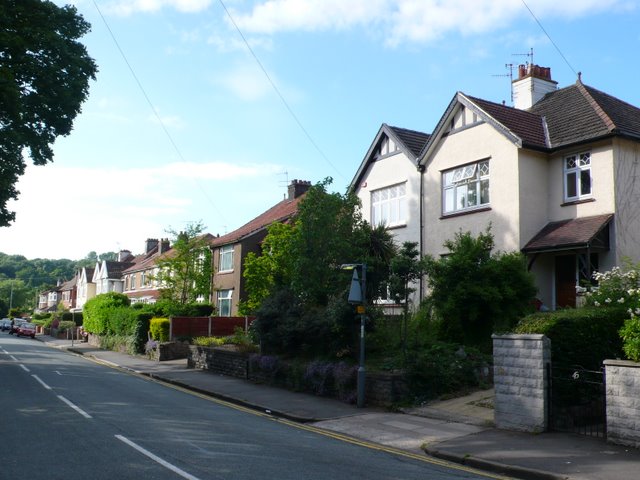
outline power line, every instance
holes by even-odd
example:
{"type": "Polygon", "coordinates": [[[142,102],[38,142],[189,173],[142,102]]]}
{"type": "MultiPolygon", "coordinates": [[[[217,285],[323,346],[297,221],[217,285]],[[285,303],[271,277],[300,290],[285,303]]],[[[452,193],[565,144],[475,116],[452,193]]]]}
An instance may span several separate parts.
{"type": "MultiPolygon", "coordinates": [[[[179,158],[186,164],[187,162],[164,123],[150,99],[147,93],[124,52],[105,18],[95,0],[93,0],[93,3],[108,31],[112,39],[135,81],[152,111],[154,115],[179,158]]],[[[226,221],[225,217],[209,197],[198,181],[192,178],[191,180],[197,185],[201,192],[210,204],[216,211],[222,220],[226,221]]]]}
{"type": "Polygon", "coordinates": [[[333,164],[314,140],[308,131],[304,126],[270,76],[252,48],[227,8],[223,0],[218,0],[233,25],[237,31],[248,50],[267,79],[273,89],[284,105],[287,110],[304,134],[316,150],[321,156],[343,179],[347,180],[340,170],[333,164]]]}
{"type": "Polygon", "coordinates": [[[578,74],[569,62],[558,46],[556,44],[538,19],[530,8],[527,4],[525,0],[521,0],[523,4],[529,12],[543,32],[558,52],[568,66],[573,72],[577,77],[578,74]]]}

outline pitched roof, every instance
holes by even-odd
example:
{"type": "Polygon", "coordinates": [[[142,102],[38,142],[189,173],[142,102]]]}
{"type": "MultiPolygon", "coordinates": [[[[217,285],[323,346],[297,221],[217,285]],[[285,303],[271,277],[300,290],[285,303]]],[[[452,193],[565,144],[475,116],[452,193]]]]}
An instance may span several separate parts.
{"type": "Polygon", "coordinates": [[[576,218],[553,222],[549,223],[541,230],[523,247],[522,251],[526,253],[556,250],[563,250],[574,248],[587,247],[609,223],[613,219],[613,214],[604,214],[595,216],[576,218]]]}
{"type": "Polygon", "coordinates": [[[397,137],[411,152],[417,158],[431,135],[426,133],[393,126],[388,127],[394,132],[397,137]]]}
{"type": "Polygon", "coordinates": [[[108,278],[115,279],[119,279],[122,277],[122,273],[133,265],[132,261],[127,262],[111,261],[109,260],[104,262],[108,276],[108,278]]]}
{"type": "Polygon", "coordinates": [[[640,139],[640,109],[623,101],[596,89],[585,85],[579,79],[574,85],[549,93],[531,108],[531,112],[544,117],[547,123],[552,148],[557,148],[610,135],[623,135],[640,139]]]}
{"type": "Polygon", "coordinates": [[[417,160],[422,150],[427,143],[431,135],[423,132],[388,125],[383,123],[377,133],[350,184],[350,190],[356,190],[369,165],[377,159],[379,144],[384,136],[391,137],[397,144],[401,151],[403,151],[410,161],[417,165],[417,160]]]}
{"type": "Polygon", "coordinates": [[[526,111],[481,99],[473,97],[466,96],[475,104],[522,140],[522,145],[526,147],[540,149],[545,149],[549,147],[548,141],[545,131],[544,119],[539,115],[526,111]]]}
{"type": "Polygon", "coordinates": [[[419,161],[423,162],[428,152],[433,150],[447,126],[447,120],[453,113],[458,102],[478,110],[483,113],[484,120],[500,130],[513,141],[523,147],[549,152],[561,148],[614,135],[619,135],[640,140],[640,109],[617,98],[584,84],[579,79],[575,84],[549,93],[526,111],[459,93],[455,95],[422,152],[419,161]]]}
{"type": "Polygon", "coordinates": [[[305,197],[306,192],[293,200],[285,199],[275,205],[238,229],[219,237],[215,238],[211,241],[211,246],[221,246],[236,243],[242,239],[252,235],[266,228],[270,225],[277,222],[282,222],[291,218],[297,211],[299,203],[305,197]]]}

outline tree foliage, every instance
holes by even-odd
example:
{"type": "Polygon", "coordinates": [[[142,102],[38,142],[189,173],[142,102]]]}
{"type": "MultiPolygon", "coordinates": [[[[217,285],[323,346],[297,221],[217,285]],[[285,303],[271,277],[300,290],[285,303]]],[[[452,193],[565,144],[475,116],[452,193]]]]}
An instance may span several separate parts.
{"type": "Polygon", "coordinates": [[[157,279],[163,286],[161,290],[163,299],[167,299],[183,305],[195,302],[200,298],[209,299],[211,288],[211,253],[209,247],[209,235],[203,233],[205,227],[201,222],[189,223],[184,230],[179,232],[169,229],[168,233],[172,236],[172,247],[167,254],[160,258],[156,264],[159,269],[157,279]]]}
{"type": "Polygon", "coordinates": [[[475,238],[468,232],[458,232],[452,240],[446,241],[444,245],[449,251],[448,255],[439,259],[429,256],[425,257],[425,269],[430,289],[429,301],[440,323],[440,335],[445,340],[489,348],[493,331],[505,331],[514,326],[520,318],[531,311],[536,289],[532,275],[527,271],[524,257],[519,253],[492,253],[494,241],[489,227],[475,238]]]}
{"type": "Polygon", "coordinates": [[[100,335],[120,333],[113,331],[111,320],[112,317],[118,317],[122,314],[126,315],[129,310],[130,300],[125,294],[114,292],[111,292],[103,294],[97,295],[86,302],[83,308],[83,326],[89,332],[100,335]]]}
{"type": "Polygon", "coordinates": [[[389,261],[395,252],[391,235],[382,227],[373,228],[361,219],[358,199],[351,193],[343,194],[327,192],[331,178],[311,187],[299,204],[298,214],[290,225],[272,225],[263,244],[262,256],[249,255],[244,266],[244,276],[250,300],[245,305],[248,311],[256,312],[258,318],[254,325],[265,351],[304,354],[321,353],[353,352],[357,330],[353,307],[346,303],[351,274],[340,269],[341,264],[354,263],[365,263],[371,268],[367,280],[367,298],[375,298],[387,279],[389,261]]]}
{"type": "Polygon", "coordinates": [[[7,201],[17,198],[16,182],[26,169],[23,152],[27,152],[35,165],[43,165],[53,160],[52,145],[57,137],[69,135],[72,129],[73,122],[88,94],[90,79],[95,79],[97,68],[94,62],[78,39],[90,31],[90,26],[77,12],[74,6],[57,7],[53,2],[42,0],[4,0],[0,5],[0,159],[0,226],[8,226],[15,218],[15,213],[8,210],[7,201]]]}

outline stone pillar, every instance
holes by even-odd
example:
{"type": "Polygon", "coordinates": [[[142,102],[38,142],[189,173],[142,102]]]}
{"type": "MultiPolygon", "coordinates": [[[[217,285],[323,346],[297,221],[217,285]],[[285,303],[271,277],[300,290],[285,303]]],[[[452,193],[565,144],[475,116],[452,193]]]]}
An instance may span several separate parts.
{"type": "Polygon", "coordinates": [[[537,433],[547,430],[549,404],[548,391],[548,367],[551,358],[550,345],[550,340],[543,335],[535,334],[527,335],[493,335],[494,378],[495,396],[495,423],[497,428],[537,433]]]}
{"type": "Polygon", "coordinates": [[[640,447],[640,363],[621,360],[605,360],[606,398],[606,416],[607,440],[612,443],[640,447]]]}

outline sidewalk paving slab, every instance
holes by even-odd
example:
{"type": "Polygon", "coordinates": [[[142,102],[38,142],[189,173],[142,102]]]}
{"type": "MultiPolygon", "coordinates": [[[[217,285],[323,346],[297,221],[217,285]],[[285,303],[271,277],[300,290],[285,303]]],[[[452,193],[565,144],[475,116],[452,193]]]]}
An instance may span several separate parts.
{"type": "Polygon", "coordinates": [[[51,346],[68,350],[141,374],[248,407],[300,422],[310,423],[319,428],[337,432],[375,443],[412,452],[423,452],[431,456],[516,478],[546,480],[570,479],[575,480],[632,480],[640,477],[640,449],[610,444],[601,439],[553,432],[533,434],[506,431],[493,428],[490,415],[481,407],[490,402],[486,392],[478,392],[468,398],[437,402],[395,413],[373,408],[359,408],[334,400],[253,383],[245,380],[187,368],[186,359],[158,362],[143,357],[103,350],[85,343],[74,342],[38,335],[38,339],[51,346]]]}

